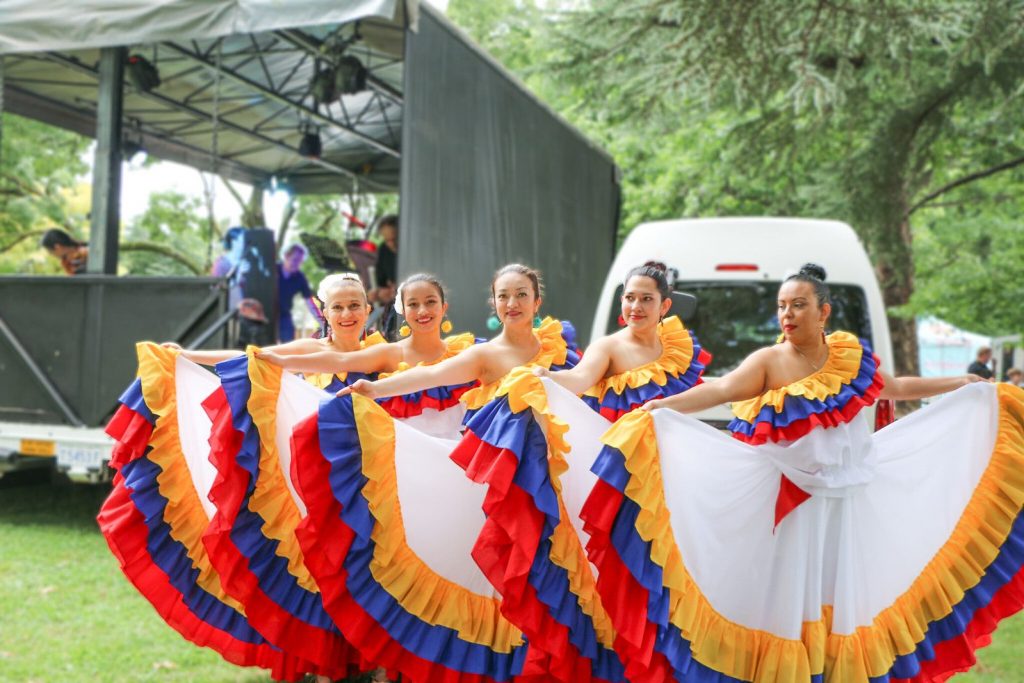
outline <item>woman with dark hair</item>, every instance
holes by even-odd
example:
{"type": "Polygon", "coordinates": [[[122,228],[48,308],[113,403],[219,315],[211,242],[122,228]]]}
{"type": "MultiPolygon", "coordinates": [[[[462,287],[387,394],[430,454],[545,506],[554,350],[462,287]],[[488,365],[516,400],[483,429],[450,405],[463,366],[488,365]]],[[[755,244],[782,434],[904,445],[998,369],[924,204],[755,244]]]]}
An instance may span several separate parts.
{"type": "Polygon", "coordinates": [[[77,240],[61,229],[54,228],[46,231],[41,239],[40,245],[52,255],[60,260],[64,272],[69,275],[81,274],[86,272],[88,257],[88,245],[77,240]]]}
{"type": "Polygon", "coordinates": [[[972,375],[945,378],[893,377],[882,370],[867,343],[846,332],[826,333],[831,307],[824,269],[809,263],[783,283],[778,293],[779,344],[756,351],[725,377],[649,403],[618,421],[602,438],[606,446],[593,468],[599,479],[584,509],[589,555],[600,571],[599,589],[618,632],[617,648],[631,677],[657,682],[703,676],[718,681],[760,681],[768,670],[772,681],[941,680],[974,664],[973,650],[986,644],[998,621],[1024,606],[1020,552],[1024,538],[1024,392],[1013,386],[989,384],[972,375]],[[955,393],[874,434],[865,409],[878,398],[917,399],[945,392],[955,393]],[[684,414],[732,402],[732,438],[684,414]]]}
{"type": "Polygon", "coordinates": [[[585,402],[609,420],[613,421],[648,401],[681,393],[701,382],[701,374],[711,358],[676,316],[666,317],[672,304],[670,286],[667,279],[667,267],[659,262],[649,261],[628,271],[623,286],[620,321],[624,329],[594,341],[587,349],[580,363],[572,369],[551,373],[539,367],[533,371],[540,376],[546,376],[575,394],[582,395],[585,402]]]}

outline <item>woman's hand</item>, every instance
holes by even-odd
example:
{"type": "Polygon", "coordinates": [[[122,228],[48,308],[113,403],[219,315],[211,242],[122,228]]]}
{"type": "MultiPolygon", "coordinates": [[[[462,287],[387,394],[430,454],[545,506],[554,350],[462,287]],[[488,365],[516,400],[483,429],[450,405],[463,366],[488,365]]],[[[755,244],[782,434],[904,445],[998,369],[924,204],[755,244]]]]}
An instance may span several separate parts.
{"type": "Polygon", "coordinates": [[[995,380],[988,380],[978,375],[972,374],[967,374],[962,377],[962,386],[979,382],[992,382],[995,380]]]}
{"type": "Polygon", "coordinates": [[[273,351],[265,351],[261,350],[256,353],[256,357],[260,359],[279,366],[284,366],[285,362],[285,357],[273,351]]]}
{"type": "Polygon", "coordinates": [[[378,398],[378,393],[372,381],[362,379],[340,390],[336,395],[340,397],[351,394],[359,394],[368,398],[373,399],[378,398]]]}
{"type": "Polygon", "coordinates": [[[641,406],[640,409],[649,412],[662,407],[663,399],[654,399],[649,401],[641,406]]]}
{"type": "Polygon", "coordinates": [[[164,342],[159,345],[162,347],[180,351],[185,350],[177,343],[167,341],[169,342],[164,342]]]}
{"type": "Polygon", "coordinates": [[[547,377],[551,374],[549,369],[541,366],[535,366],[531,369],[533,374],[538,377],[547,377]]]}

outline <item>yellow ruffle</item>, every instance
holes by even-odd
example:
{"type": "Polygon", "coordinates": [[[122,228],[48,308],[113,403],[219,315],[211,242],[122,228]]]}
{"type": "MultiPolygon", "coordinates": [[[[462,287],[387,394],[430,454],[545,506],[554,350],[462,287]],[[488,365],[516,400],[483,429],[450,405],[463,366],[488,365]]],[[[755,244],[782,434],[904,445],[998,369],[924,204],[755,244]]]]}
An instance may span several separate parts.
{"type": "Polygon", "coordinates": [[[670,592],[670,620],[690,642],[694,657],[704,665],[729,676],[759,683],[805,683],[810,675],[825,672],[832,683],[857,683],[889,672],[896,658],[914,652],[924,637],[929,623],[947,617],[966,591],[978,583],[1008,537],[1013,524],[1024,505],[1024,390],[1004,384],[998,386],[1000,409],[998,433],[990,461],[950,538],[905,593],[875,618],[870,626],[858,628],[854,634],[831,634],[831,606],[823,606],[821,620],[805,623],[801,640],[785,639],[731,622],[715,611],[687,572],[675,541],[665,500],[653,422],[648,412],[635,411],[622,418],[605,434],[603,441],[626,454],[625,464],[630,476],[624,493],[641,508],[635,526],[642,539],[651,543],[651,559],[663,568],[663,582],[670,592]]]}
{"type": "Polygon", "coordinates": [[[495,395],[508,397],[509,407],[515,414],[531,408],[543,430],[548,448],[549,475],[559,502],[559,521],[550,538],[552,546],[549,557],[553,563],[567,571],[570,591],[576,596],[580,609],[592,619],[598,641],[605,647],[612,650],[615,638],[614,628],[597,592],[595,579],[588,559],[562,500],[561,476],[569,468],[565,455],[572,449],[565,438],[570,426],[552,413],[548,405],[546,390],[540,380],[527,367],[520,367],[511,371],[499,385],[495,395]]]}
{"type": "Polygon", "coordinates": [[[603,379],[583,394],[603,400],[606,393],[610,390],[620,395],[627,388],[638,388],[653,383],[663,386],[667,383],[669,375],[680,376],[686,373],[693,360],[694,347],[692,336],[677,316],[666,318],[659,326],[658,333],[662,348],[662,352],[658,359],[635,368],[603,379]]]}
{"type": "MultiPolygon", "coordinates": [[[[325,373],[321,373],[309,374],[304,377],[306,381],[320,389],[326,389],[333,381],[336,376],[341,382],[346,379],[348,372],[342,372],[337,374],[325,373]]],[[[362,349],[379,344],[388,343],[386,339],[378,332],[374,332],[360,342],[360,349],[362,349]]]]}
{"type": "MultiPolygon", "coordinates": [[[[528,367],[537,366],[549,368],[553,365],[560,365],[566,363],[567,353],[567,346],[562,334],[562,323],[558,320],[548,317],[542,321],[540,326],[534,330],[534,334],[540,343],[540,348],[536,355],[521,367],[528,367]]],[[[476,387],[466,392],[461,399],[468,409],[475,410],[480,408],[490,402],[496,395],[506,376],[487,384],[476,387]]]]}
{"type": "MultiPolygon", "coordinates": [[[[469,348],[475,344],[475,338],[473,334],[468,332],[448,337],[444,339],[446,349],[443,355],[433,361],[425,363],[417,364],[427,366],[436,364],[448,359],[469,348]]],[[[383,379],[412,368],[409,364],[402,360],[395,371],[390,373],[380,373],[378,378],[383,379]]]]}
{"type": "Polygon", "coordinates": [[[185,548],[193,566],[198,570],[197,584],[205,591],[244,615],[242,605],[227,595],[221,584],[219,575],[213,567],[201,538],[209,523],[194,485],[181,447],[177,409],[175,378],[178,351],[143,341],[136,346],[139,365],[138,374],[141,380],[142,392],[147,406],[157,419],[149,441],[148,459],[161,468],[157,481],[160,493],[167,501],[162,517],[170,529],[170,535],[185,548]]]}
{"type": "Polygon", "coordinates": [[[395,439],[393,419],[374,402],[359,395],[352,395],[353,407],[362,453],[362,473],[368,480],[361,491],[375,520],[372,536],[375,546],[369,569],[375,580],[407,611],[427,623],[456,630],[463,640],[484,645],[496,651],[506,653],[523,642],[522,633],[500,614],[499,599],[477,594],[440,576],[422,561],[409,546],[406,539],[398,493],[394,453],[395,439]]]}
{"type": "Polygon", "coordinates": [[[281,385],[282,367],[257,359],[254,346],[248,350],[248,374],[251,386],[247,407],[259,435],[260,447],[257,482],[247,505],[250,511],[260,516],[264,521],[262,528],[263,536],[279,541],[274,553],[287,560],[287,569],[304,589],[311,592],[319,592],[318,586],[306,567],[295,531],[301,520],[301,514],[292,497],[281,468],[277,442],[277,406],[281,385]]]}
{"type": "Polygon", "coordinates": [[[732,410],[736,417],[747,422],[752,422],[765,406],[772,406],[777,413],[782,411],[786,397],[790,396],[801,397],[812,400],[823,400],[838,393],[844,385],[850,384],[858,375],[864,350],[856,336],[846,332],[833,332],[826,340],[829,350],[829,355],[823,367],[815,373],[780,388],[767,391],[760,396],[748,400],[732,403],[732,410]]]}

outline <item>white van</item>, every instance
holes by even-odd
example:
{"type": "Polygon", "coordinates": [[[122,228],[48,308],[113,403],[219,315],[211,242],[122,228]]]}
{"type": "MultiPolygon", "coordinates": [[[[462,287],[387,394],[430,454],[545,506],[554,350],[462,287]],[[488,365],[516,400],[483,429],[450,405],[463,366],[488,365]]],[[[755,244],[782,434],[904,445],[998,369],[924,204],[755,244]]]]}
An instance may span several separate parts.
{"type": "MultiPolygon", "coordinates": [[[[715,356],[705,372],[705,378],[718,378],[736,367],[752,351],[775,342],[779,332],[776,314],[777,292],[782,281],[808,261],[825,267],[832,300],[831,330],[846,330],[868,340],[888,372],[893,368],[892,345],[881,292],[865,250],[853,230],[842,222],[824,220],[738,217],[728,218],[668,220],[641,224],[630,233],[617,254],[605,282],[595,314],[590,341],[617,330],[623,279],[629,270],[651,259],[668,265],[674,291],[695,296],[675,298],[673,310],[695,334],[703,347],[715,356]]],[[[721,428],[731,419],[731,412],[724,405],[696,415],[721,428]]]]}

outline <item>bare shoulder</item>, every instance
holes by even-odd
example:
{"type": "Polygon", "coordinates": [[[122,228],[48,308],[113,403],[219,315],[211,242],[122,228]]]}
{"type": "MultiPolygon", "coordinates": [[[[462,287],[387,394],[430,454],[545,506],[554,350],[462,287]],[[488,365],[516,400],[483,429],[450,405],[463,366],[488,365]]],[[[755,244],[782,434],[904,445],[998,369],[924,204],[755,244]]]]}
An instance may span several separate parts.
{"type": "Polygon", "coordinates": [[[779,347],[775,346],[769,346],[757,350],[753,352],[742,362],[740,368],[745,366],[750,369],[766,368],[779,359],[781,351],[779,347]]]}
{"type": "Polygon", "coordinates": [[[312,353],[329,350],[331,349],[330,343],[325,339],[301,338],[285,343],[269,347],[265,350],[269,350],[284,354],[303,354],[312,353]]]}
{"type": "Polygon", "coordinates": [[[610,355],[622,340],[622,331],[604,336],[596,340],[587,347],[586,352],[598,351],[610,355]]]}

